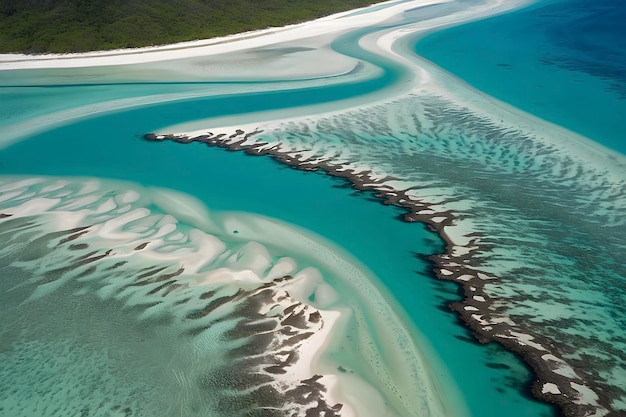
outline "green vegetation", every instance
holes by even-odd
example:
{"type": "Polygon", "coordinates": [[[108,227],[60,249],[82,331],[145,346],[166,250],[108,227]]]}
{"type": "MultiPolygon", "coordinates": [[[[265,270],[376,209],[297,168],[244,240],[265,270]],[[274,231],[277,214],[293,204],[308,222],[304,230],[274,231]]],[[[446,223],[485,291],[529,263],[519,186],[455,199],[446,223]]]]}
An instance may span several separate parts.
{"type": "Polygon", "coordinates": [[[208,38],[245,31],[299,22],[373,3],[377,0],[0,0],[0,52],[58,53],[137,47],[208,38]]]}

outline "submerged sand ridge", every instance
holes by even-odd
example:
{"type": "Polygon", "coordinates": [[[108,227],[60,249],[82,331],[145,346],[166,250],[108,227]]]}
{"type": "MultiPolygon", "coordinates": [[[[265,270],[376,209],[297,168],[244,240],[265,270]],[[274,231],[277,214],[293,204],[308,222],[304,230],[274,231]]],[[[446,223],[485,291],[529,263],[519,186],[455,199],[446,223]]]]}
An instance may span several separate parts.
{"type": "Polygon", "coordinates": [[[26,331],[19,333],[8,322],[2,330],[8,350],[3,350],[1,385],[12,385],[12,401],[3,401],[3,408],[16,416],[35,411],[58,416],[88,407],[83,399],[101,395],[100,412],[115,414],[123,406],[140,416],[151,411],[133,400],[132,392],[124,392],[124,388],[141,390],[143,402],[160,395],[159,388],[177,384],[181,396],[167,406],[173,414],[179,407],[183,415],[237,415],[243,411],[264,415],[325,415],[329,416],[406,415],[413,404],[396,398],[407,393],[423,397],[429,408],[419,411],[420,415],[449,415],[426,400],[433,395],[426,375],[413,375],[399,387],[394,362],[402,357],[403,366],[418,370],[423,359],[410,346],[405,330],[363,272],[335,248],[327,248],[323,242],[277,221],[243,213],[210,213],[192,197],[166,190],[144,188],[135,184],[87,179],[4,177],[0,190],[2,194],[0,228],[4,243],[0,251],[1,267],[15,270],[13,283],[25,299],[14,298],[3,314],[16,315],[45,308],[47,302],[61,298],[72,305],[88,294],[130,315],[126,320],[170,331],[182,344],[176,350],[196,352],[178,360],[202,365],[193,372],[175,369],[167,374],[170,364],[156,365],[166,373],[155,380],[138,380],[126,386],[123,357],[94,360],[88,344],[79,348],[38,331],[36,321],[17,320],[26,331]],[[64,358],[77,362],[62,385],[46,378],[36,387],[40,395],[33,397],[29,382],[40,375],[38,360],[58,362],[64,358]],[[346,328],[361,328],[362,319],[386,329],[386,340],[399,339],[385,348],[395,354],[390,358],[383,357],[365,332],[358,341],[345,338],[346,328]],[[354,353],[350,364],[328,360],[325,349],[349,349],[354,353]],[[330,274],[352,287],[352,297],[341,297],[324,276],[330,274]],[[96,393],[89,390],[95,372],[104,372],[107,376],[96,393]],[[58,353],[41,351],[41,343],[59,347],[58,353]],[[30,351],[33,360],[23,363],[17,356],[30,351]],[[359,306],[345,303],[355,298],[366,297],[359,306]],[[375,383],[371,375],[377,375],[381,382],[375,383]]]}

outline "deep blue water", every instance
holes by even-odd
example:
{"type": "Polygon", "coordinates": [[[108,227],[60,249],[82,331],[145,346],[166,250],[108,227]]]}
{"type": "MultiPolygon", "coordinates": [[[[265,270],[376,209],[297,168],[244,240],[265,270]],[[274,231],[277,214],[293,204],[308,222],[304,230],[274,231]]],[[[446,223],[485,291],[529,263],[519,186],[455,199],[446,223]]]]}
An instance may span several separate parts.
{"type": "Polygon", "coordinates": [[[621,153],[626,153],[626,45],[626,3],[621,0],[541,0],[529,7],[513,12],[434,33],[418,41],[414,48],[417,53],[466,81],[477,89],[530,113],[579,133],[621,153]]]}

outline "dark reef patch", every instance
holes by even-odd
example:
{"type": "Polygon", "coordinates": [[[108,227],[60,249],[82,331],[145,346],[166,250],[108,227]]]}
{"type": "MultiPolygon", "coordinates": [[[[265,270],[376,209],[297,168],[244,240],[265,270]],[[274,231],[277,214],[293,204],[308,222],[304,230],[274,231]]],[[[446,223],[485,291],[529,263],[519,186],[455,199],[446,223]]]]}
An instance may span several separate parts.
{"type": "MultiPolygon", "coordinates": [[[[454,282],[460,286],[460,294],[464,301],[448,302],[448,309],[453,310],[481,344],[495,341],[522,359],[536,376],[536,380],[529,382],[530,390],[519,387],[525,392],[530,391],[534,397],[559,407],[564,416],[571,417],[584,417],[595,411],[597,407],[579,403],[580,393],[575,388],[576,384],[592,388],[599,396],[597,403],[603,408],[610,410],[611,398],[595,381],[574,376],[562,376],[562,369],[571,367],[560,357],[560,353],[567,351],[568,347],[537,334],[532,329],[516,323],[491,319],[497,309],[484,291],[486,281],[499,279],[481,272],[479,262],[471,256],[471,250],[458,255],[454,255],[455,244],[443,229],[455,222],[455,215],[451,210],[437,211],[433,205],[409,196],[407,192],[413,188],[397,190],[385,183],[398,179],[391,177],[378,178],[369,170],[358,171],[343,164],[335,164],[328,158],[306,158],[298,151],[284,150],[280,143],[271,144],[255,138],[262,130],[247,132],[238,129],[231,135],[209,133],[192,137],[181,135],[158,135],[151,133],[144,136],[145,141],[157,142],[167,140],[183,144],[195,142],[258,156],[266,155],[295,169],[306,171],[323,171],[329,175],[347,180],[354,190],[372,192],[378,202],[399,207],[407,211],[400,219],[405,222],[421,222],[440,235],[446,244],[445,253],[427,257],[433,265],[433,272],[439,280],[454,282]]],[[[464,247],[469,249],[486,237],[475,232],[466,236],[472,239],[464,247]]]]}
{"type": "MultiPolygon", "coordinates": [[[[100,248],[92,226],[50,232],[46,217],[13,218],[9,215],[0,218],[0,233],[2,237],[0,267],[5,273],[10,273],[11,263],[17,261],[37,262],[37,268],[9,276],[28,276],[15,288],[25,299],[40,286],[56,283],[72,289],[66,296],[71,297],[74,292],[93,294],[115,282],[115,289],[110,289],[107,296],[124,306],[125,313],[138,318],[148,311],[154,311],[141,321],[161,326],[181,326],[180,335],[186,338],[199,338],[207,332],[225,346],[224,363],[211,365],[197,377],[190,376],[189,389],[205,391],[213,402],[188,404],[192,407],[209,407],[220,416],[270,416],[285,417],[295,415],[338,417],[343,404],[328,403],[327,389],[318,377],[294,377],[292,368],[298,360],[300,351],[313,335],[325,326],[323,316],[318,310],[291,297],[284,287],[291,284],[291,275],[240,288],[236,285],[212,284],[200,286],[190,285],[185,267],[176,261],[159,260],[152,254],[150,267],[135,267],[132,259],[120,261],[118,256],[142,257],[144,252],[132,241],[127,253],[119,247],[100,248]],[[169,305],[183,313],[178,316],[165,307],[169,305]]],[[[127,405],[107,403],[100,408],[116,407],[127,415],[140,415],[140,403],[124,411],[127,405]]],[[[13,336],[5,331],[0,349],[10,349],[13,336]]],[[[89,415],[90,409],[82,408],[73,413],[77,415],[89,415]]],[[[49,415],[63,415],[74,411],[61,409],[49,415]]],[[[85,385],[86,397],[91,388],[85,385]]],[[[146,242],[142,248],[150,251],[146,242]]]]}

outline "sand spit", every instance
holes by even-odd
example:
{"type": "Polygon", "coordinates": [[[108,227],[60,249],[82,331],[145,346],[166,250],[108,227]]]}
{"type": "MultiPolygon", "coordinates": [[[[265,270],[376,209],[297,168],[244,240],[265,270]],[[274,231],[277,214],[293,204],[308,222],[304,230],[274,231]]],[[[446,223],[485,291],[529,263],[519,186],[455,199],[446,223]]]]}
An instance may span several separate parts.
{"type": "Polygon", "coordinates": [[[354,10],[336,14],[308,22],[277,28],[271,28],[205,40],[153,47],[72,54],[50,54],[42,55],[0,54],[0,70],[49,68],[69,68],[150,63],[197,57],[203,57],[263,47],[301,39],[326,36],[330,34],[336,35],[349,30],[382,22],[396,17],[406,10],[411,8],[440,3],[447,0],[422,0],[407,2],[398,2],[394,0],[380,4],[371,12],[366,8],[359,9],[357,14],[354,10]]]}

